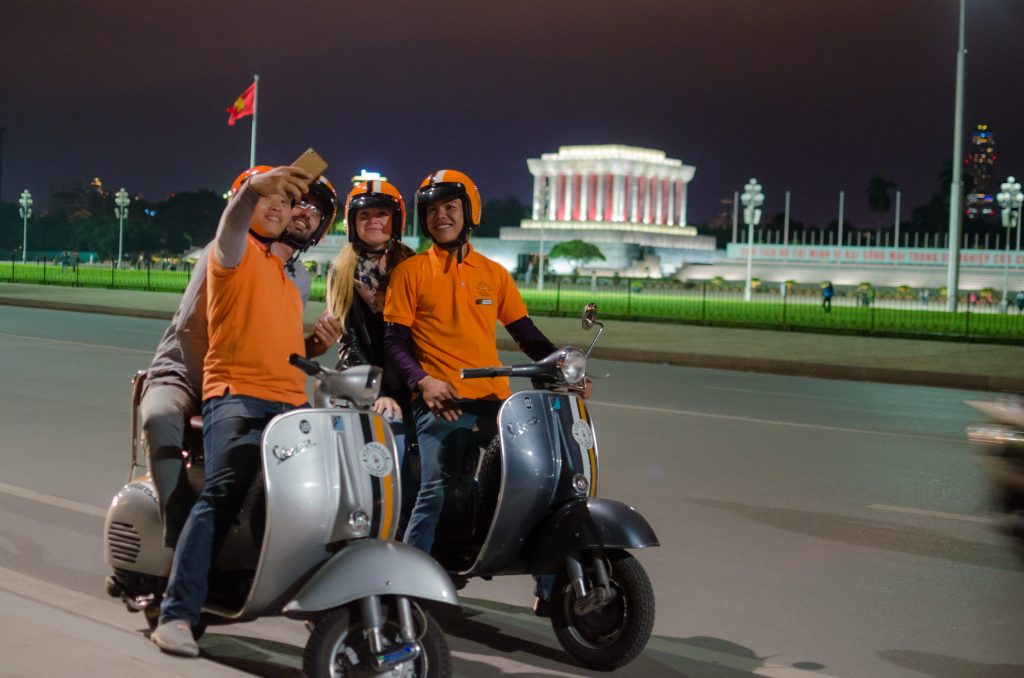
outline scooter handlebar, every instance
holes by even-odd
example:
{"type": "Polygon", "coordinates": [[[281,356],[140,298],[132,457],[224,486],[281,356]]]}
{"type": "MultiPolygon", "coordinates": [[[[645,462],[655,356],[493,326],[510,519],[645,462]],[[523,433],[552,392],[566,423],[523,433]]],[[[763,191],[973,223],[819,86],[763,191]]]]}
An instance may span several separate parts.
{"type": "Polygon", "coordinates": [[[503,366],[496,367],[476,368],[465,368],[461,370],[460,375],[462,379],[484,378],[506,376],[512,375],[512,368],[503,366]]]}
{"type": "Polygon", "coordinates": [[[294,366],[300,369],[310,376],[317,376],[322,370],[320,364],[294,353],[289,356],[289,363],[294,366]]]}

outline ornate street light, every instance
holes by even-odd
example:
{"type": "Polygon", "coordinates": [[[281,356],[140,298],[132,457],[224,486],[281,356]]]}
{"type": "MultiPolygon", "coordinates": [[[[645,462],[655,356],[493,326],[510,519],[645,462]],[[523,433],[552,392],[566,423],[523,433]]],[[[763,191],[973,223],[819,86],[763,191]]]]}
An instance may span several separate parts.
{"type": "Polygon", "coordinates": [[[1002,224],[1006,230],[1006,238],[1004,272],[1004,288],[1001,306],[1005,313],[1009,305],[1008,288],[1008,276],[1010,253],[1011,229],[1020,227],[1022,206],[1024,202],[1024,194],[1021,189],[1021,184],[1011,176],[1000,187],[1000,192],[997,196],[997,201],[1001,209],[1001,216],[1002,224]]]}
{"type": "Polygon", "coordinates": [[[130,199],[124,188],[122,186],[115,195],[115,205],[117,206],[114,211],[119,220],[119,240],[118,255],[116,267],[120,269],[123,255],[124,225],[124,220],[127,216],[130,199]]]}
{"type": "Polygon", "coordinates": [[[19,206],[19,214],[23,219],[23,263],[27,261],[27,221],[32,213],[31,207],[33,203],[31,193],[26,189],[21,194],[18,202],[19,206]]]}
{"type": "Polygon", "coordinates": [[[746,272],[746,280],[744,296],[746,302],[752,299],[752,257],[754,244],[753,239],[753,228],[760,221],[762,214],[760,207],[763,203],[764,197],[761,185],[752,177],[744,187],[740,200],[744,207],[744,220],[748,227],[748,250],[746,272]]]}

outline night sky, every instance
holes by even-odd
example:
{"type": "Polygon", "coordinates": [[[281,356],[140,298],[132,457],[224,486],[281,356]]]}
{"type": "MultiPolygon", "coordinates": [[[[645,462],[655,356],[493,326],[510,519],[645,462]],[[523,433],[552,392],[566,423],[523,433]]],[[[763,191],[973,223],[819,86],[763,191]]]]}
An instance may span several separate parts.
{"type": "MultiPolygon", "coordinates": [[[[470,173],[486,198],[514,195],[529,203],[533,184],[524,160],[564,145],[618,143],[659,149],[698,168],[689,193],[689,222],[706,222],[750,176],[765,185],[767,216],[782,210],[784,190],[792,191],[793,218],[821,224],[835,218],[838,189],[847,191],[847,218],[860,227],[874,224],[863,194],[869,177],[882,173],[903,191],[904,218],[938,188],[937,175],[951,157],[958,6],[957,0],[562,0],[347,2],[86,1],[5,0],[0,10],[0,127],[6,127],[1,198],[10,203],[26,187],[44,209],[52,186],[99,176],[109,190],[122,186],[151,200],[198,188],[224,189],[249,160],[250,117],[229,128],[225,108],[260,74],[258,163],[285,164],[311,144],[330,162],[327,175],[340,185],[361,168],[381,170],[409,197],[427,171],[450,166],[470,173]]],[[[997,135],[997,180],[1024,173],[1024,4],[1021,0],[968,0],[965,130],[984,120],[997,135]]]]}

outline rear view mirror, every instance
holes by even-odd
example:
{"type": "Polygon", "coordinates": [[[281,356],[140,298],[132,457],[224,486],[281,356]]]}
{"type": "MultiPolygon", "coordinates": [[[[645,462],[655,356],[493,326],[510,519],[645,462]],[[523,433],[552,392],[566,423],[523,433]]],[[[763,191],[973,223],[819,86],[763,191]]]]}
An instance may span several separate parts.
{"type": "Polygon", "coordinates": [[[584,310],[582,317],[582,328],[585,330],[590,330],[596,322],[597,306],[595,303],[588,303],[584,310]]]}

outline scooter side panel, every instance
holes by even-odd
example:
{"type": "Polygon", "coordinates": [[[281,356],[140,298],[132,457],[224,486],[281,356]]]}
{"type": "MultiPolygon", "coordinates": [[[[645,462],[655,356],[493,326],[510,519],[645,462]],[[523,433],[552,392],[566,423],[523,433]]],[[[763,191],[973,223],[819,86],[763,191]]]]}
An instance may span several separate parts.
{"type": "Polygon", "coordinates": [[[169,573],[173,556],[173,550],[164,546],[162,528],[156,492],[150,477],[147,473],[128,483],[115,495],[106,514],[104,530],[104,553],[107,564],[114,569],[164,577],[169,573]]]}
{"type": "Polygon", "coordinates": [[[248,601],[242,615],[276,613],[313,569],[331,557],[330,544],[354,538],[392,539],[397,524],[400,499],[396,451],[390,430],[377,415],[330,408],[296,410],[276,417],[264,432],[262,449],[267,495],[266,523],[259,565],[248,601]],[[366,526],[361,530],[350,524],[350,517],[360,513],[366,518],[366,526]]]}
{"type": "Polygon", "coordinates": [[[653,529],[643,516],[631,506],[614,500],[598,498],[591,498],[575,502],[563,507],[548,523],[538,543],[539,549],[531,562],[529,571],[533,574],[550,573],[560,566],[566,553],[577,550],[594,549],[657,547],[659,543],[653,529]]]}
{"type": "Polygon", "coordinates": [[[333,556],[303,587],[291,602],[284,607],[284,614],[301,617],[311,613],[333,608],[372,595],[399,595],[459,605],[457,593],[448,575],[438,563],[420,550],[399,542],[366,540],[351,544],[333,556]]]}
{"type": "Polygon", "coordinates": [[[502,477],[498,503],[488,536],[472,569],[474,574],[482,575],[521,570],[525,565],[526,541],[537,525],[545,521],[552,507],[574,499],[595,495],[598,483],[597,445],[589,410],[577,396],[542,391],[521,391],[508,398],[499,412],[498,422],[502,443],[502,477]],[[582,489],[573,486],[573,479],[579,475],[586,483],[582,489]]]}

